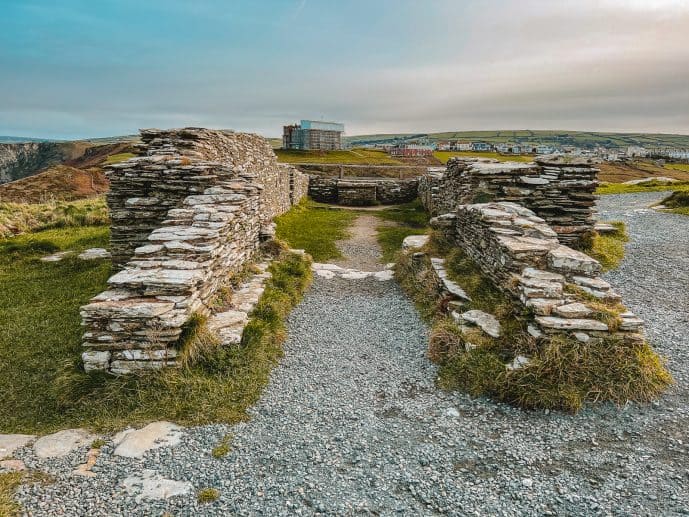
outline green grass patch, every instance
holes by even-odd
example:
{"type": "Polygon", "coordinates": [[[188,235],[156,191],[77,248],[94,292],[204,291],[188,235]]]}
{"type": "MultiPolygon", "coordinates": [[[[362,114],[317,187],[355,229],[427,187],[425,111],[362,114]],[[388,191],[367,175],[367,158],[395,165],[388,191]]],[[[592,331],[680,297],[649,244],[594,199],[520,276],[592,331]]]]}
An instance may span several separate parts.
{"type": "Polygon", "coordinates": [[[376,228],[378,242],[382,249],[384,262],[392,262],[400,251],[403,240],[410,235],[420,235],[428,232],[428,223],[430,218],[424,209],[419,199],[412,202],[388,208],[373,213],[378,217],[383,220],[395,223],[395,226],[387,225],[381,225],[376,228]]]}
{"type": "Polygon", "coordinates": [[[468,158],[489,158],[501,161],[526,162],[532,162],[534,158],[533,156],[525,155],[502,155],[496,152],[485,152],[463,151],[434,151],[433,155],[444,164],[451,158],[455,157],[468,158]]]}
{"type": "Polygon", "coordinates": [[[70,202],[57,201],[37,204],[0,202],[0,239],[7,238],[17,234],[54,228],[102,225],[108,224],[109,220],[107,208],[103,197],[70,202]]]}
{"type": "Polygon", "coordinates": [[[625,251],[625,244],[629,239],[624,222],[620,221],[616,221],[611,223],[616,229],[615,233],[598,234],[594,234],[591,239],[590,245],[582,251],[599,261],[603,267],[604,271],[618,268],[624,257],[625,251]]]}
{"type": "Polygon", "coordinates": [[[355,211],[349,210],[334,209],[306,200],[295,206],[287,213],[276,218],[277,228],[277,237],[286,242],[293,248],[303,249],[312,256],[315,261],[322,262],[342,256],[334,242],[347,238],[348,234],[347,229],[358,215],[355,211]]]}
{"type": "Polygon", "coordinates": [[[661,204],[669,208],[671,212],[683,215],[689,215],[689,190],[683,191],[675,191],[661,202],[661,204]]]}
{"type": "Polygon", "coordinates": [[[350,150],[322,151],[308,151],[276,149],[275,152],[280,162],[289,163],[311,163],[381,165],[397,165],[404,164],[404,162],[391,157],[385,151],[360,148],[355,148],[350,150]]]}
{"type": "Polygon", "coordinates": [[[644,183],[632,185],[620,183],[603,183],[597,188],[596,193],[600,195],[637,193],[646,192],[660,192],[673,190],[682,191],[689,191],[689,182],[671,182],[652,180],[644,183]]]}
{"type": "Polygon", "coordinates": [[[110,269],[109,261],[83,261],[71,257],[56,263],[44,263],[37,260],[45,251],[36,251],[36,245],[78,250],[89,247],[107,245],[108,228],[74,228],[48,231],[14,238],[4,242],[0,248],[0,365],[0,432],[45,433],[65,428],[86,427],[101,431],[117,430],[127,425],[141,425],[154,420],[171,420],[187,426],[216,422],[233,423],[247,418],[246,409],[257,400],[282,352],[282,343],[285,337],[284,318],[299,300],[312,278],[308,258],[284,252],[271,266],[272,276],[247,328],[240,347],[198,348],[193,359],[181,368],[117,377],[101,373],[85,374],[79,364],[83,328],[80,324],[79,307],[105,288],[110,269]]]}
{"type": "Polygon", "coordinates": [[[226,434],[220,441],[211,451],[212,456],[217,459],[224,457],[231,451],[231,443],[234,437],[232,434],[226,434]]]}
{"type": "Polygon", "coordinates": [[[136,157],[136,155],[132,153],[119,153],[117,154],[109,155],[105,161],[104,160],[104,164],[109,165],[119,163],[128,160],[128,159],[136,157]]]}

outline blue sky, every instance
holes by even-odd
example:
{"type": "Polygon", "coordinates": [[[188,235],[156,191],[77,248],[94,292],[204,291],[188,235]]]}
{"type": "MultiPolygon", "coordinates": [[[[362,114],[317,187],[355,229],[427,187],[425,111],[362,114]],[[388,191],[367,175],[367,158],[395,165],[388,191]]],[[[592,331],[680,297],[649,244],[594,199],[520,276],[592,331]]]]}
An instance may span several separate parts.
{"type": "Polygon", "coordinates": [[[0,0],[0,134],[65,138],[93,137],[132,133],[141,127],[206,126],[257,132],[277,137],[282,124],[308,118],[344,121],[348,133],[490,129],[558,129],[689,132],[689,0],[560,0],[556,1],[446,0],[192,0],[91,0],[0,0]]]}

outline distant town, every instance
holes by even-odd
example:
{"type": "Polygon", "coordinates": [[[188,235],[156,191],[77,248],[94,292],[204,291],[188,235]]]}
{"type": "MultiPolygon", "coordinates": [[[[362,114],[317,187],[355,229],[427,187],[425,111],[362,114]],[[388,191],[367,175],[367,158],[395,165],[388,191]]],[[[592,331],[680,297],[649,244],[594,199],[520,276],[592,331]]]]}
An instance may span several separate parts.
{"type": "Polygon", "coordinates": [[[302,119],[299,124],[287,125],[283,127],[282,148],[287,150],[322,151],[340,150],[354,147],[386,151],[391,157],[417,157],[430,156],[436,151],[476,152],[497,153],[503,155],[535,155],[564,154],[595,157],[608,162],[619,162],[637,158],[666,159],[681,161],[689,160],[689,148],[679,148],[664,146],[649,147],[634,145],[615,147],[599,145],[588,147],[572,145],[547,145],[536,142],[513,142],[493,143],[484,141],[454,140],[435,140],[427,137],[411,138],[406,137],[379,142],[361,142],[347,143],[344,134],[345,129],[343,123],[317,121],[302,119]]]}

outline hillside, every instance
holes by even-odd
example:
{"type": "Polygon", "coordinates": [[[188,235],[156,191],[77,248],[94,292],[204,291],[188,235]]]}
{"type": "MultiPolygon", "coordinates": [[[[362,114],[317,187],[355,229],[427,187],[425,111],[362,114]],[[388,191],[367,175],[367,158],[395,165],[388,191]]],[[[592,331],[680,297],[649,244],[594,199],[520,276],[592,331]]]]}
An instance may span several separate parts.
{"type": "Polygon", "coordinates": [[[64,165],[58,165],[34,175],[5,184],[0,185],[0,202],[29,203],[42,203],[48,201],[70,201],[98,196],[108,190],[108,182],[103,172],[99,168],[80,169],[64,165]]]}
{"type": "Polygon", "coordinates": [[[402,139],[406,140],[420,138],[425,138],[431,141],[451,140],[483,141],[491,143],[513,142],[517,143],[524,142],[556,146],[571,145],[586,148],[598,146],[609,147],[623,147],[634,145],[652,147],[667,146],[685,148],[689,148],[689,135],[660,134],[646,133],[622,133],[598,132],[526,130],[497,130],[495,131],[455,131],[457,132],[382,134],[347,136],[344,140],[350,145],[358,145],[390,142],[402,139]]]}

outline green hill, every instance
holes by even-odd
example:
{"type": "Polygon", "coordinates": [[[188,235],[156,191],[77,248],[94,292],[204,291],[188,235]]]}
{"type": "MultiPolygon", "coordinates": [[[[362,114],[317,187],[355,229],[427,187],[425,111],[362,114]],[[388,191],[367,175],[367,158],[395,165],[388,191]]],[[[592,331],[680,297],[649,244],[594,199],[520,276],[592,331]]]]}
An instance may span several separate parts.
{"type": "Polygon", "coordinates": [[[452,140],[482,141],[495,144],[505,142],[541,144],[558,146],[569,145],[585,148],[600,146],[613,148],[635,145],[650,147],[662,147],[666,146],[684,148],[689,148],[689,135],[641,133],[623,133],[564,131],[526,130],[501,130],[499,131],[464,131],[417,134],[406,133],[394,134],[360,135],[346,137],[346,142],[350,145],[359,145],[391,142],[398,140],[426,139],[431,141],[452,140]]]}

